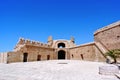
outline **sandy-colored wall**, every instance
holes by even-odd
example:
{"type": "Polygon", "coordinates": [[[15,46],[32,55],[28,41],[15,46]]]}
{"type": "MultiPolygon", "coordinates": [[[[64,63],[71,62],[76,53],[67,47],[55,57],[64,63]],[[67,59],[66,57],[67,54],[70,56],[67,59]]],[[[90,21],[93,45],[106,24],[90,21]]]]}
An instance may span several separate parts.
{"type": "Polygon", "coordinates": [[[54,59],[54,56],[52,56],[56,53],[55,52],[53,48],[48,48],[40,47],[30,46],[26,46],[27,50],[28,55],[29,53],[28,60],[31,61],[36,61],[37,59],[37,55],[41,55],[41,60],[47,60],[47,55],[50,55],[50,59],[54,59]]]}
{"type": "Polygon", "coordinates": [[[120,49],[120,25],[118,25],[116,26],[111,28],[105,29],[102,30],[94,34],[95,40],[95,42],[99,42],[109,50],[114,49],[120,49]]]}
{"type": "Polygon", "coordinates": [[[70,59],[82,60],[81,53],[83,56],[83,60],[90,61],[105,61],[105,59],[101,53],[96,47],[94,43],[89,44],[83,45],[77,47],[71,48],[70,51],[70,59]],[[73,58],[72,56],[73,54],[73,58]]]}
{"type": "Polygon", "coordinates": [[[95,53],[95,61],[99,61],[106,62],[106,60],[105,56],[101,51],[96,45],[94,45],[95,53]]]}
{"type": "Polygon", "coordinates": [[[19,51],[15,52],[8,52],[8,61],[9,63],[14,62],[23,62],[23,56],[24,58],[23,54],[26,53],[28,53],[28,57],[27,60],[28,62],[33,61],[37,61],[37,56],[40,55],[41,55],[41,60],[47,60],[47,55],[50,55],[50,60],[54,59],[55,52],[54,49],[50,48],[46,48],[33,46],[24,46],[24,48],[19,51]]]}
{"type": "Polygon", "coordinates": [[[2,52],[4,53],[0,53],[0,63],[7,63],[7,52],[2,52]]]}
{"type": "Polygon", "coordinates": [[[7,57],[8,55],[7,59],[7,63],[16,62],[22,62],[23,61],[22,56],[22,52],[8,52],[7,57]]]}

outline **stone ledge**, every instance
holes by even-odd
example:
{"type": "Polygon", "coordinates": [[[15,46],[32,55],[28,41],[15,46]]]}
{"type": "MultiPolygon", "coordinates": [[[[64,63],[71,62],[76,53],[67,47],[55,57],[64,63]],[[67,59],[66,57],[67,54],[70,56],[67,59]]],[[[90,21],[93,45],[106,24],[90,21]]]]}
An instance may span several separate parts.
{"type": "Polygon", "coordinates": [[[94,32],[94,36],[95,35],[101,32],[115,27],[120,25],[120,21],[116,21],[118,22],[113,23],[102,28],[97,30],[98,31],[94,32]]]}
{"type": "Polygon", "coordinates": [[[95,45],[95,43],[93,42],[88,43],[82,44],[78,46],[72,47],[70,49],[81,47],[90,46],[91,45],[95,45]]]}

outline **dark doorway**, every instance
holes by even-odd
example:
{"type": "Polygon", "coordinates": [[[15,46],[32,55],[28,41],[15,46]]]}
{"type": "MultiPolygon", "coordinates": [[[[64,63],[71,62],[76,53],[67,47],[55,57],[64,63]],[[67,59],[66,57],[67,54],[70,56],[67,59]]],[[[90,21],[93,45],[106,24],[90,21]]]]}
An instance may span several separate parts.
{"type": "Polygon", "coordinates": [[[37,57],[37,61],[41,61],[41,55],[38,55],[37,57]]]}
{"type": "Polygon", "coordinates": [[[83,61],[84,59],[84,58],[83,54],[80,54],[82,59],[83,61]]]}
{"type": "Polygon", "coordinates": [[[27,62],[28,54],[29,53],[24,53],[23,56],[23,62],[27,62]]]}
{"type": "Polygon", "coordinates": [[[58,52],[58,59],[65,59],[65,51],[61,50],[58,52]]]}
{"type": "Polygon", "coordinates": [[[65,48],[65,44],[63,43],[59,43],[58,46],[58,48],[65,48]]]}
{"type": "Polygon", "coordinates": [[[47,55],[47,60],[50,60],[50,55],[47,55]]]}
{"type": "Polygon", "coordinates": [[[73,54],[72,53],[72,58],[74,58],[73,54]]]}

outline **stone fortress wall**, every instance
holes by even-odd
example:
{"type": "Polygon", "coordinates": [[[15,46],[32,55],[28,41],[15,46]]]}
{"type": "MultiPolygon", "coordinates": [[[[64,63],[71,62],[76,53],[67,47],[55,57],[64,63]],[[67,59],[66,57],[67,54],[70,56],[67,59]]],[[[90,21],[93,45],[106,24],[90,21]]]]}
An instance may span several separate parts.
{"type": "MultiPolygon", "coordinates": [[[[94,37],[95,43],[99,45],[98,47],[100,48],[103,54],[108,51],[111,50],[116,49],[120,49],[120,21],[113,23],[98,30],[94,33],[94,37]]],[[[118,58],[119,63],[120,62],[120,58],[118,58]]]]}
{"type": "Polygon", "coordinates": [[[22,38],[20,38],[17,44],[14,49],[14,51],[3,53],[0,54],[0,62],[3,63],[20,62],[36,61],[47,60],[55,60],[64,59],[79,60],[96,61],[106,61],[106,58],[104,54],[106,52],[109,50],[116,49],[120,49],[120,21],[117,22],[112,24],[111,24],[105,27],[98,30],[94,33],[94,37],[95,41],[94,42],[81,45],[75,45],[75,41],[73,37],[72,36],[70,40],[54,40],[51,35],[48,39],[48,40],[47,44],[36,41],[26,40],[22,38]]]}
{"type": "Polygon", "coordinates": [[[105,61],[105,57],[103,55],[96,46],[94,42],[93,43],[89,43],[78,46],[71,48],[70,47],[70,51],[71,59],[77,60],[81,60],[94,61],[105,61]]]}
{"type": "Polygon", "coordinates": [[[54,48],[50,48],[50,45],[38,42],[27,40],[26,40],[22,38],[22,39],[19,40],[13,52],[8,52],[8,54],[7,63],[16,62],[20,62],[33,61],[48,60],[48,58],[52,60],[52,58],[53,60],[55,55],[54,52],[55,54],[55,49],[54,48]],[[26,60],[24,59],[25,55],[26,53],[26,60]]]}
{"type": "Polygon", "coordinates": [[[107,50],[116,49],[120,49],[120,21],[117,22],[112,24],[111,24],[105,27],[98,30],[94,33],[95,42],[98,42],[104,46],[107,50]]]}

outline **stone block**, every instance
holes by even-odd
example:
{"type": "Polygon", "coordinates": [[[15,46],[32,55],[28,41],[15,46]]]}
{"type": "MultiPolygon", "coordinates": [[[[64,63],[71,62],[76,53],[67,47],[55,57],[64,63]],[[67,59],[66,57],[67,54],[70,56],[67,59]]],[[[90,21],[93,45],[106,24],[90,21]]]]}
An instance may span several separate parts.
{"type": "Polygon", "coordinates": [[[113,65],[108,65],[106,66],[100,66],[99,69],[99,74],[106,75],[112,75],[120,73],[119,72],[119,68],[117,66],[113,65]]]}

